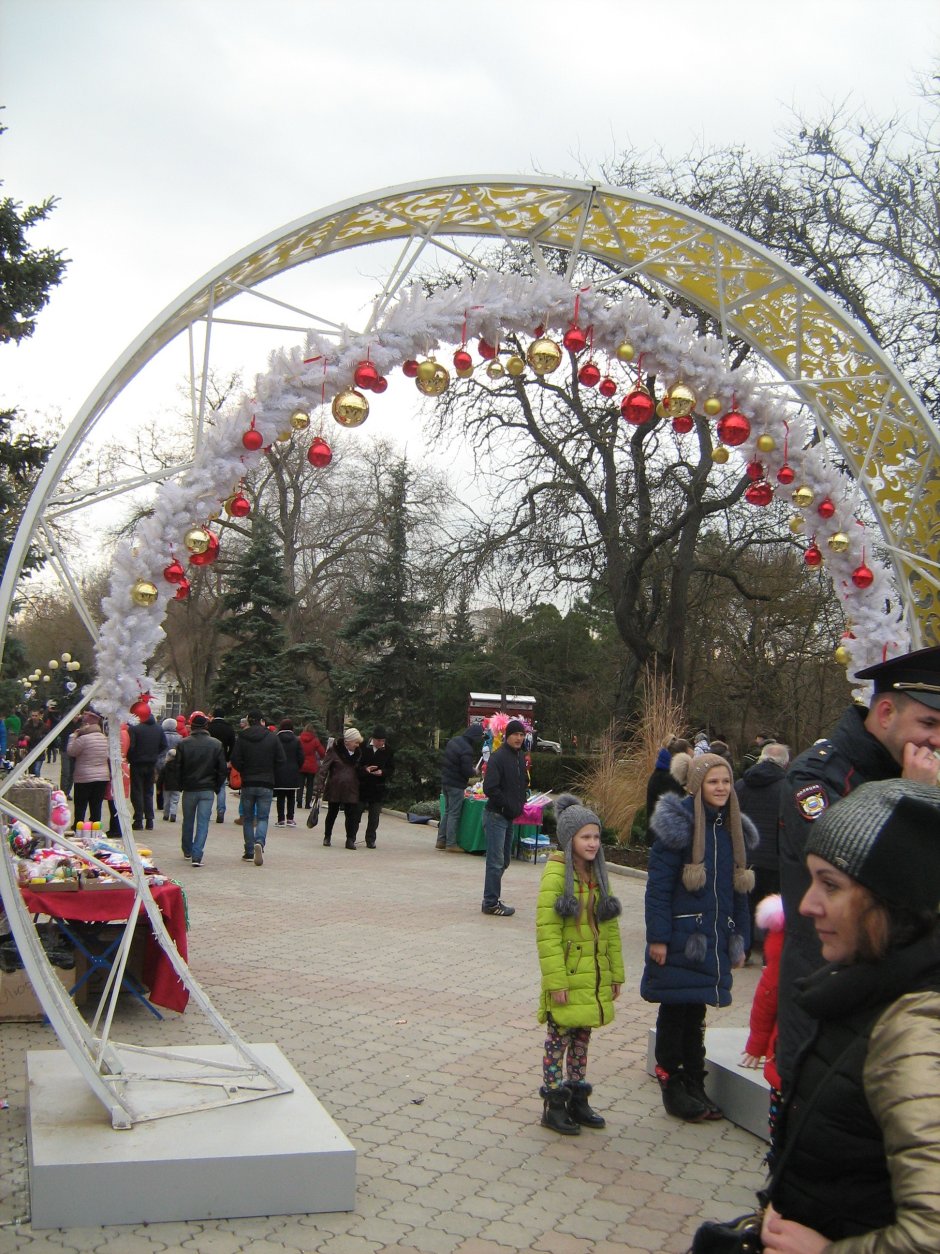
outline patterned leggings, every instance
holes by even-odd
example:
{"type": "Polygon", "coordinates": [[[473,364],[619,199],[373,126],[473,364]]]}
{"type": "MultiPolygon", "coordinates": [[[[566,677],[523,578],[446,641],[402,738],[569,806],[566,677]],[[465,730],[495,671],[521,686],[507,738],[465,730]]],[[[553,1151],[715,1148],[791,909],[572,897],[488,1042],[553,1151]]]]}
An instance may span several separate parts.
{"type": "Polygon", "coordinates": [[[586,1077],[587,1053],[591,1035],[591,1028],[587,1027],[564,1029],[559,1027],[549,1014],[547,1021],[547,1032],[544,1050],[543,1065],[544,1084],[547,1089],[561,1088],[564,1078],[572,1082],[583,1082],[586,1077]]]}

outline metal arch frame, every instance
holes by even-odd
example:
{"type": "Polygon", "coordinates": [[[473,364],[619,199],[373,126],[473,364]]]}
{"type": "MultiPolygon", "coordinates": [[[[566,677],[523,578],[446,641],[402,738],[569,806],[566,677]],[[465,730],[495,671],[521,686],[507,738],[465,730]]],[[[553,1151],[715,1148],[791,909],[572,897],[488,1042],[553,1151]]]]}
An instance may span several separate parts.
{"type": "MultiPolygon", "coordinates": [[[[546,268],[544,249],[568,252],[567,280],[573,281],[580,257],[597,258],[612,268],[600,289],[610,289],[632,274],[682,296],[717,319],[725,345],[732,334],[744,339],[770,365],[780,383],[810,408],[820,429],[830,437],[868,500],[889,545],[914,642],[937,633],[940,569],[931,558],[940,535],[940,437],[918,399],[871,338],[819,289],[759,244],[705,216],[658,198],[587,182],[490,176],[411,183],[347,200],[283,226],[222,262],[167,307],[128,347],[82,405],[51,456],[23,515],[0,587],[0,647],[4,639],[16,585],[29,544],[38,536],[71,596],[78,586],[48,524],[58,516],[180,472],[182,465],[76,496],[55,493],[72,455],[130,381],[184,330],[188,332],[193,433],[200,440],[206,413],[206,386],[215,326],[249,326],[302,334],[313,325],[322,334],[343,334],[338,324],[259,290],[264,281],[316,259],[368,244],[404,240],[401,252],[373,307],[366,330],[375,325],[429,248],[479,271],[488,269],[459,243],[463,238],[500,240],[514,250],[525,241],[538,268],[546,268]],[[297,317],[300,325],[261,319],[225,318],[219,310],[243,294],[297,317]],[[199,390],[194,328],[204,326],[199,390]]],[[[117,1087],[102,1080],[101,1055],[112,1069],[119,1061],[98,1043],[99,1062],[92,1075],[86,1031],[52,975],[4,856],[0,861],[0,889],[29,971],[59,1036],[117,1122],[148,1117],[114,1099],[125,1091],[128,1077],[120,1074],[117,1087]]],[[[216,1028],[235,1044],[240,1044],[182,964],[181,976],[216,1028]]],[[[153,904],[143,881],[136,886],[150,915],[153,904]]],[[[0,812],[16,813],[4,797],[7,785],[0,785],[0,812]]],[[[257,1074],[256,1059],[247,1057],[248,1074],[257,1074]]]]}

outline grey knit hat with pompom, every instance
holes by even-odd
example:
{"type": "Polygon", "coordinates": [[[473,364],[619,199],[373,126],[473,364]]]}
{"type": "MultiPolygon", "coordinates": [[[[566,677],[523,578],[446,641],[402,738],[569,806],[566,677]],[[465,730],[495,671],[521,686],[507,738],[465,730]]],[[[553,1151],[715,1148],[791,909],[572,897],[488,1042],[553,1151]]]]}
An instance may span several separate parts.
{"type": "MultiPolygon", "coordinates": [[[[554,801],[557,843],[565,855],[565,876],[564,891],[555,902],[555,910],[563,918],[576,918],[580,909],[580,903],[574,892],[574,873],[571,842],[574,835],[583,827],[590,824],[595,825],[600,833],[602,826],[599,817],[572,794],[563,794],[554,801]]],[[[598,850],[593,866],[599,893],[596,914],[598,921],[603,922],[618,916],[622,908],[618,899],[610,895],[606,865],[602,845],[598,850]]]]}

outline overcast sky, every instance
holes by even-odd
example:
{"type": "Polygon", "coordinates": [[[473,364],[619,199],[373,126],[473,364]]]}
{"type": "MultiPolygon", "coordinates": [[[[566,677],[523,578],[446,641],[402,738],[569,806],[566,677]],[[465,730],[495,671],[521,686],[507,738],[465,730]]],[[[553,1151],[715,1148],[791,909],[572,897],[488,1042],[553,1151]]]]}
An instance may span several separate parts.
{"type": "Polygon", "coordinates": [[[684,153],[694,146],[740,143],[766,153],[794,107],[809,115],[843,100],[885,116],[915,108],[914,79],[939,51],[940,5],[931,0],[790,0],[785,4],[688,0],[477,0],[473,3],[344,0],[0,0],[0,95],[7,132],[0,140],[0,169],[6,194],[27,204],[55,194],[60,206],[32,240],[63,249],[72,262],[30,342],[0,348],[0,400],[34,414],[59,411],[66,422],[130,341],[173,299],[223,259],[287,221],[375,188],[448,175],[540,173],[576,177],[626,148],[684,153]]]}

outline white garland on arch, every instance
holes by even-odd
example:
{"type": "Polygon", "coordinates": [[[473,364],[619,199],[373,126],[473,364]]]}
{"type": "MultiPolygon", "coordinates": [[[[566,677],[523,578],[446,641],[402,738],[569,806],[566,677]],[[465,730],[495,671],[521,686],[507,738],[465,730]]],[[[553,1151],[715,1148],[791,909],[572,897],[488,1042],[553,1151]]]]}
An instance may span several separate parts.
{"type": "MultiPolygon", "coordinates": [[[[367,356],[383,376],[410,360],[481,337],[495,344],[510,332],[529,338],[537,324],[559,339],[572,322],[577,301],[579,326],[593,328],[593,352],[611,354],[626,339],[643,358],[643,369],[672,382],[683,381],[701,400],[714,395],[729,410],[733,399],[752,424],[749,439],[731,452],[747,461],[761,460],[771,484],[784,460],[784,432],[788,423],[787,460],[797,474],[791,489],[809,487],[815,500],[803,520],[803,531],[816,535],[828,571],[855,636],[842,642],[850,656],[848,674],[909,649],[909,633],[896,606],[899,600],[888,569],[871,553],[854,508],[857,495],[853,479],[829,465],[822,442],[811,444],[812,424],[745,369],[728,370],[720,341],[698,335],[695,320],[677,311],[665,312],[635,293],[613,301],[594,288],[574,289],[560,276],[492,276],[427,295],[418,285],[407,290],[368,337],[344,331],[337,342],[309,332],[304,347],[272,352],[266,373],[256,376],[254,395],[245,395],[208,430],[192,464],[177,480],[159,486],[152,513],[139,524],[134,539],[122,541],[115,553],[109,594],[102,603],[105,617],[96,651],[100,691],[95,703],[103,714],[124,719],[129,705],[148,689],[147,664],[163,635],[163,618],[177,588],[164,579],[163,569],[175,557],[184,563],[188,556],[183,536],[215,513],[263,452],[247,452],[241,438],[253,422],[267,447],[290,425],[290,415],[300,408],[313,411],[353,384],[354,369],[367,356]],[[154,605],[138,606],[130,596],[137,580],[151,581],[159,591],[154,605]],[[852,572],[864,560],[875,576],[868,589],[853,585],[852,572]],[[850,538],[846,552],[828,550],[826,539],[838,531],[850,538]],[[828,496],[836,512],[824,522],[815,507],[828,496]],[[777,442],[772,452],[759,452],[756,440],[767,433],[777,442]]],[[[864,699],[870,685],[857,690],[864,699]]]]}

